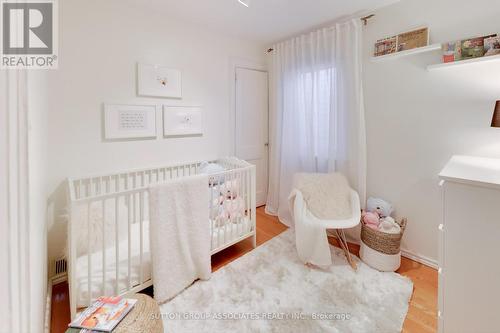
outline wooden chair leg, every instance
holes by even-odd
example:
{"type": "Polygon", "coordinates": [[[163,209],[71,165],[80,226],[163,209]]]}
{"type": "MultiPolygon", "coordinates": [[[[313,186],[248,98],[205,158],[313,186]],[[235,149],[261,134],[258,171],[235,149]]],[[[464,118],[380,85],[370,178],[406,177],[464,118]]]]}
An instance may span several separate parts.
{"type": "Polygon", "coordinates": [[[336,235],[339,242],[345,254],[347,260],[354,271],[357,271],[357,267],[356,262],[352,259],[347,242],[344,231],[339,229],[336,229],[336,235]]]}

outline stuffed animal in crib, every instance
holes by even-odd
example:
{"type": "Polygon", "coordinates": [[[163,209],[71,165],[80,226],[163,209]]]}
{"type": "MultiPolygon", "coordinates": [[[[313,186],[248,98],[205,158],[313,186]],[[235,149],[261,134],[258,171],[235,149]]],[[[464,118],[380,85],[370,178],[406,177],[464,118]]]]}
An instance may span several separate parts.
{"type": "Polygon", "coordinates": [[[245,203],[243,198],[239,195],[240,189],[240,182],[236,179],[226,181],[222,184],[216,184],[211,187],[211,193],[210,218],[215,221],[217,227],[224,226],[226,222],[232,221],[233,223],[237,223],[236,219],[244,216],[245,210],[245,203]]]}
{"type": "Polygon", "coordinates": [[[217,201],[213,203],[215,204],[209,206],[209,211],[210,219],[215,220],[219,217],[220,217],[223,212],[222,202],[219,203],[217,199],[217,201]]]}
{"type": "Polygon", "coordinates": [[[200,165],[199,169],[199,173],[209,175],[209,185],[211,186],[224,183],[224,179],[223,175],[219,175],[211,176],[211,175],[223,173],[226,169],[222,166],[216,163],[202,162],[200,165]]]}
{"type": "Polygon", "coordinates": [[[375,212],[381,217],[387,217],[392,215],[393,209],[392,205],[384,200],[383,199],[370,197],[367,201],[367,211],[370,212],[375,212]]]}
{"type": "Polygon", "coordinates": [[[214,209],[214,211],[210,213],[213,214],[212,220],[215,228],[219,228],[225,226],[228,221],[227,218],[224,213],[224,209],[221,205],[214,209]]]}
{"type": "Polygon", "coordinates": [[[221,204],[223,200],[223,196],[218,186],[212,186],[214,187],[210,187],[209,194],[209,202],[212,201],[211,205],[214,205],[221,204]]]}
{"type": "Polygon", "coordinates": [[[244,216],[245,210],[245,204],[244,200],[240,197],[235,197],[237,198],[231,199],[226,198],[223,203],[222,205],[223,209],[223,216],[228,220],[232,221],[233,223],[237,223],[237,218],[240,218],[244,216]]]}
{"type": "Polygon", "coordinates": [[[232,199],[224,199],[220,205],[210,207],[210,215],[211,219],[215,222],[214,227],[223,227],[227,223],[231,222],[236,224],[238,218],[244,217],[245,211],[245,201],[240,197],[232,199]]]}
{"type": "Polygon", "coordinates": [[[220,190],[222,197],[223,195],[225,199],[234,199],[238,197],[239,196],[240,188],[240,183],[239,181],[235,179],[236,180],[231,180],[227,181],[222,185],[220,186],[220,190]]]}

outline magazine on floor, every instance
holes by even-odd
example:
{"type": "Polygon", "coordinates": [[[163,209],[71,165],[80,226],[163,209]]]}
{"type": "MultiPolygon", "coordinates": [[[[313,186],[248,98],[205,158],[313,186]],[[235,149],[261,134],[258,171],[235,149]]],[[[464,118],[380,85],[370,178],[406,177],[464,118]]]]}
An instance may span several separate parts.
{"type": "Polygon", "coordinates": [[[82,312],[70,323],[69,327],[75,329],[84,329],[84,332],[96,331],[103,332],[111,332],[132,309],[137,301],[136,299],[129,299],[118,297],[101,297],[90,306],[82,312]]]}

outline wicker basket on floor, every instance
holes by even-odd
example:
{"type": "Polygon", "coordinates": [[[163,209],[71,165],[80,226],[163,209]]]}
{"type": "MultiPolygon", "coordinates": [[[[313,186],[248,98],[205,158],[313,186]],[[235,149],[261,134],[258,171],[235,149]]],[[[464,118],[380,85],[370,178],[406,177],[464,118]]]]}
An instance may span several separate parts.
{"type": "Polygon", "coordinates": [[[389,255],[395,255],[400,253],[401,240],[405,230],[407,222],[407,218],[403,218],[401,221],[397,222],[401,228],[401,232],[398,234],[390,234],[379,231],[366,226],[362,221],[361,224],[361,238],[362,242],[372,249],[381,253],[389,255]]]}

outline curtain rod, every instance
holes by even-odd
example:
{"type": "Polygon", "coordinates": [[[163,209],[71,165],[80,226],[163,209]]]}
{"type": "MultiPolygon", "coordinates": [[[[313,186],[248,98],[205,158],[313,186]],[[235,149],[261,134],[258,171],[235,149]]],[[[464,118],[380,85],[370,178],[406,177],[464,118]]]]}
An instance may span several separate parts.
{"type": "MultiPolygon", "coordinates": [[[[371,14],[360,18],[361,22],[362,20],[365,26],[368,24],[368,20],[374,17],[375,15],[376,14],[371,14]]],[[[270,53],[275,50],[273,48],[269,48],[267,51],[267,53],[270,53]]]]}
{"type": "Polygon", "coordinates": [[[366,27],[367,24],[369,19],[373,18],[376,15],[374,14],[370,14],[370,15],[363,17],[360,18],[363,22],[366,27]]]}

